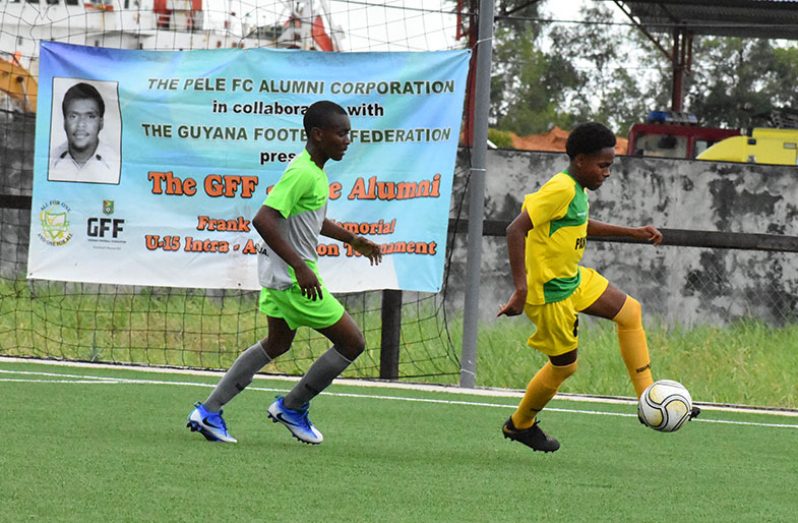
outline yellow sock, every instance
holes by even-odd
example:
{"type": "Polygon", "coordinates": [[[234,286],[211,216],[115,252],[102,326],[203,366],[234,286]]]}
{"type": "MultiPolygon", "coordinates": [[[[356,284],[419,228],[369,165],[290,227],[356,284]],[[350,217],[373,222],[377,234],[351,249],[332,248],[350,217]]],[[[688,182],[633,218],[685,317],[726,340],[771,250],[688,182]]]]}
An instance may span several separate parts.
{"type": "Polygon", "coordinates": [[[529,383],[525,394],[516,410],[511,417],[514,427],[521,430],[531,427],[534,423],[535,417],[555,395],[560,385],[577,370],[577,361],[565,366],[555,366],[548,362],[539,370],[529,383]]]}
{"type": "Polygon", "coordinates": [[[646,337],[642,322],[642,308],[639,302],[630,296],[628,296],[623,306],[613,320],[617,325],[617,331],[621,354],[638,398],[646,388],[653,380],[650,364],[650,360],[646,337]]]}

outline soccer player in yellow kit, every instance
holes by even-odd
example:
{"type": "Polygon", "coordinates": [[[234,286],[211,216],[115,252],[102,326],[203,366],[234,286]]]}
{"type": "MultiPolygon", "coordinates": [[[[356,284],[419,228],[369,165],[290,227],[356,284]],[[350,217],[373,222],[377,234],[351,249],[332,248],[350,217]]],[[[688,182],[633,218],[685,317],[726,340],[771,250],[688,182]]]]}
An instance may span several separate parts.
{"type": "Polygon", "coordinates": [[[498,315],[516,316],[525,313],[537,328],[527,341],[529,346],[546,354],[550,359],[531,380],[517,409],[502,427],[504,436],[538,451],[551,452],[558,450],[560,442],[541,431],[536,416],[555,395],[561,384],[577,370],[578,312],[609,319],[616,323],[621,354],[638,397],[653,380],[640,303],[614,286],[594,269],[580,266],[588,235],[630,237],[660,245],[663,235],[655,226],[629,227],[608,224],[589,219],[588,190],[595,191],[608,178],[615,156],[615,135],[603,124],[592,122],[579,125],[570,134],[565,148],[570,161],[567,169],[553,176],[536,192],[525,196],[521,212],[507,228],[508,255],[515,290],[508,302],[501,307],[498,315]]]}

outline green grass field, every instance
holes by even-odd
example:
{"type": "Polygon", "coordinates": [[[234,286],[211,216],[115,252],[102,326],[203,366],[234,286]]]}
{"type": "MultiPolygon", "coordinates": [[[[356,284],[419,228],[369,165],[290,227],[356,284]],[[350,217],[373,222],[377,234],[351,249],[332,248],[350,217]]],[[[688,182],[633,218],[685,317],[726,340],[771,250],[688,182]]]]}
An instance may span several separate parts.
{"type": "MultiPolygon", "coordinates": [[[[118,295],[70,294],[57,285],[42,285],[33,292],[24,281],[0,282],[0,355],[217,369],[227,369],[241,351],[266,334],[265,320],[255,312],[254,298],[234,294],[220,299],[185,290],[156,294],[146,292],[118,295]]],[[[798,408],[798,324],[771,326],[756,320],[738,321],[725,326],[665,327],[647,316],[646,325],[655,378],[670,378],[684,383],[698,401],[798,408]]],[[[421,309],[404,311],[399,376],[412,376],[409,380],[453,385],[458,383],[462,317],[448,317],[444,329],[443,318],[426,304],[421,309]]],[[[523,389],[545,358],[525,345],[533,325],[525,318],[504,318],[479,325],[477,380],[479,386],[523,389]]],[[[620,357],[614,325],[607,321],[591,321],[586,316],[580,327],[580,370],[564,384],[563,392],[618,396],[634,394],[620,357]]],[[[327,340],[307,329],[300,329],[292,351],[267,366],[267,373],[299,375],[329,346],[327,340]]],[[[380,316],[377,309],[355,315],[367,337],[367,351],[346,371],[345,377],[369,378],[379,376],[380,316]]]]}
{"type": "MultiPolygon", "coordinates": [[[[798,408],[798,325],[792,324],[774,328],[756,320],[739,321],[726,326],[697,326],[690,329],[667,327],[658,324],[652,318],[646,329],[654,379],[667,378],[683,382],[698,401],[749,405],[798,408]]],[[[526,339],[531,333],[531,323],[521,317],[499,320],[479,328],[477,379],[480,386],[524,389],[528,381],[545,362],[545,356],[526,347],[526,339]]],[[[603,320],[592,320],[582,315],[580,321],[579,370],[563,384],[562,392],[623,396],[630,396],[634,393],[620,355],[614,323],[603,320]]],[[[452,326],[451,333],[462,332],[460,327],[452,326]]],[[[454,339],[455,346],[460,346],[459,339],[454,339]]]]}
{"type": "Polygon", "coordinates": [[[486,396],[443,390],[429,391],[336,384],[313,402],[312,418],[326,436],[324,444],[314,447],[297,443],[283,427],[267,422],[264,412],[274,395],[291,388],[288,380],[258,379],[226,408],[226,420],[239,445],[212,444],[183,426],[192,402],[205,398],[218,376],[147,372],[128,369],[70,367],[0,360],[3,450],[0,454],[0,521],[257,521],[394,522],[609,521],[794,521],[798,512],[796,455],[798,417],[704,409],[703,416],[675,434],[659,434],[638,424],[632,405],[555,400],[541,418],[544,428],[561,440],[562,448],[555,454],[538,454],[502,438],[499,427],[516,405],[518,397],[486,396]]]}

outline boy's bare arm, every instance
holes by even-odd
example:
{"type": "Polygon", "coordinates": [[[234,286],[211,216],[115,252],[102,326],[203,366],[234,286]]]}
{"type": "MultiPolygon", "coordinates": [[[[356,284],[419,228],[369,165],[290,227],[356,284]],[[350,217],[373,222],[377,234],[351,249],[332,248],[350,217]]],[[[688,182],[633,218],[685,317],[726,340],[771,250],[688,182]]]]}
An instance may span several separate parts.
{"type": "Polygon", "coordinates": [[[370,260],[371,265],[375,265],[380,263],[382,259],[382,254],[379,245],[366,238],[355,234],[331,220],[325,218],[321,230],[321,234],[323,235],[351,245],[356,251],[365,256],[370,260]]]}
{"type": "Polygon", "coordinates": [[[587,234],[593,236],[618,236],[646,240],[655,245],[659,245],[662,241],[663,237],[662,233],[655,227],[651,225],[639,227],[629,227],[610,224],[590,219],[588,222],[587,234]]]}
{"type": "Polygon", "coordinates": [[[253,225],[263,239],[275,253],[294,269],[297,282],[303,294],[312,300],[323,299],[321,286],[315,274],[308,266],[293,247],[279,233],[278,222],[285,219],[276,209],[263,205],[252,220],[253,225]]]}
{"type": "Polygon", "coordinates": [[[525,261],[525,250],[526,234],[534,228],[526,209],[521,212],[506,229],[506,235],[510,268],[515,290],[507,303],[501,306],[497,316],[505,315],[514,316],[522,313],[526,302],[527,292],[527,287],[525,261]]]}

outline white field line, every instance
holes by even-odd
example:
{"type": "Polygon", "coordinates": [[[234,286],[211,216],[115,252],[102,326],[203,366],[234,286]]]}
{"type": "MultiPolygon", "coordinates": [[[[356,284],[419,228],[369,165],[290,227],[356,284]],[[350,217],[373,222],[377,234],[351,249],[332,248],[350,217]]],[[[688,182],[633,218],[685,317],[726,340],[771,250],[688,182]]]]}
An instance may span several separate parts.
{"type": "MultiPolygon", "coordinates": [[[[468,388],[446,385],[419,384],[387,381],[338,378],[334,383],[354,387],[394,389],[489,397],[496,397],[520,399],[523,395],[523,391],[497,388],[468,388]]],[[[0,356],[0,364],[6,362],[36,364],[73,368],[124,370],[161,374],[222,377],[223,371],[215,371],[113,364],[79,362],[0,356]]],[[[798,410],[773,407],[757,407],[741,405],[732,405],[695,401],[695,404],[708,411],[720,411],[740,413],[763,414],[790,417],[798,417],[798,410]]],[[[578,402],[632,405],[636,404],[636,400],[632,398],[597,396],[578,394],[561,393],[556,395],[556,399],[578,402]]],[[[297,382],[299,377],[275,375],[256,375],[255,380],[263,380],[297,382]]]]}
{"type": "Polygon", "coordinates": [[[115,381],[119,379],[114,377],[94,376],[79,375],[58,373],[39,372],[15,370],[8,370],[0,369],[0,374],[21,375],[41,376],[63,378],[76,378],[89,380],[110,381],[115,381]]]}
{"type": "MultiPolygon", "coordinates": [[[[0,369],[0,374],[33,376],[37,375],[54,379],[14,378],[0,378],[0,382],[35,383],[80,384],[106,385],[123,384],[158,385],[212,388],[216,385],[199,382],[172,381],[73,375],[53,373],[42,373],[26,371],[12,371],[0,369]]],[[[449,400],[368,394],[344,393],[325,391],[326,396],[382,400],[465,406],[510,409],[514,409],[515,405],[459,400],[449,400]]],[[[750,422],[726,420],[697,419],[703,423],[713,423],[774,428],[787,428],[798,429],[798,424],[785,424],[750,422]]],[[[635,413],[624,413],[548,407],[547,411],[564,413],[624,417],[636,417],[635,413]]],[[[287,392],[283,389],[251,386],[246,390],[262,392],[287,392]]]]}
{"type": "MultiPolygon", "coordinates": [[[[514,398],[519,399],[523,397],[524,391],[494,388],[469,388],[447,385],[419,384],[388,381],[355,379],[337,378],[334,383],[355,387],[380,388],[490,397],[514,398]]],[[[151,373],[178,375],[222,377],[224,371],[214,371],[129,365],[79,362],[0,356],[0,364],[4,362],[39,364],[60,367],[96,369],[126,370],[151,373]]],[[[695,404],[708,411],[720,411],[740,413],[763,414],[791,417],[798,417],[798,410],[778,408],[720,404],[706,402],[694,401],[695,404]]],[[[634,405],[637,401],[633,398],[595,396],[578,394],[558,393],[555,398],[559,400],[594,403],[634,405]]],[[[254,379],[293,382],[299,381],[300,377],[275,375],[256,375],[254,379]]]]}

